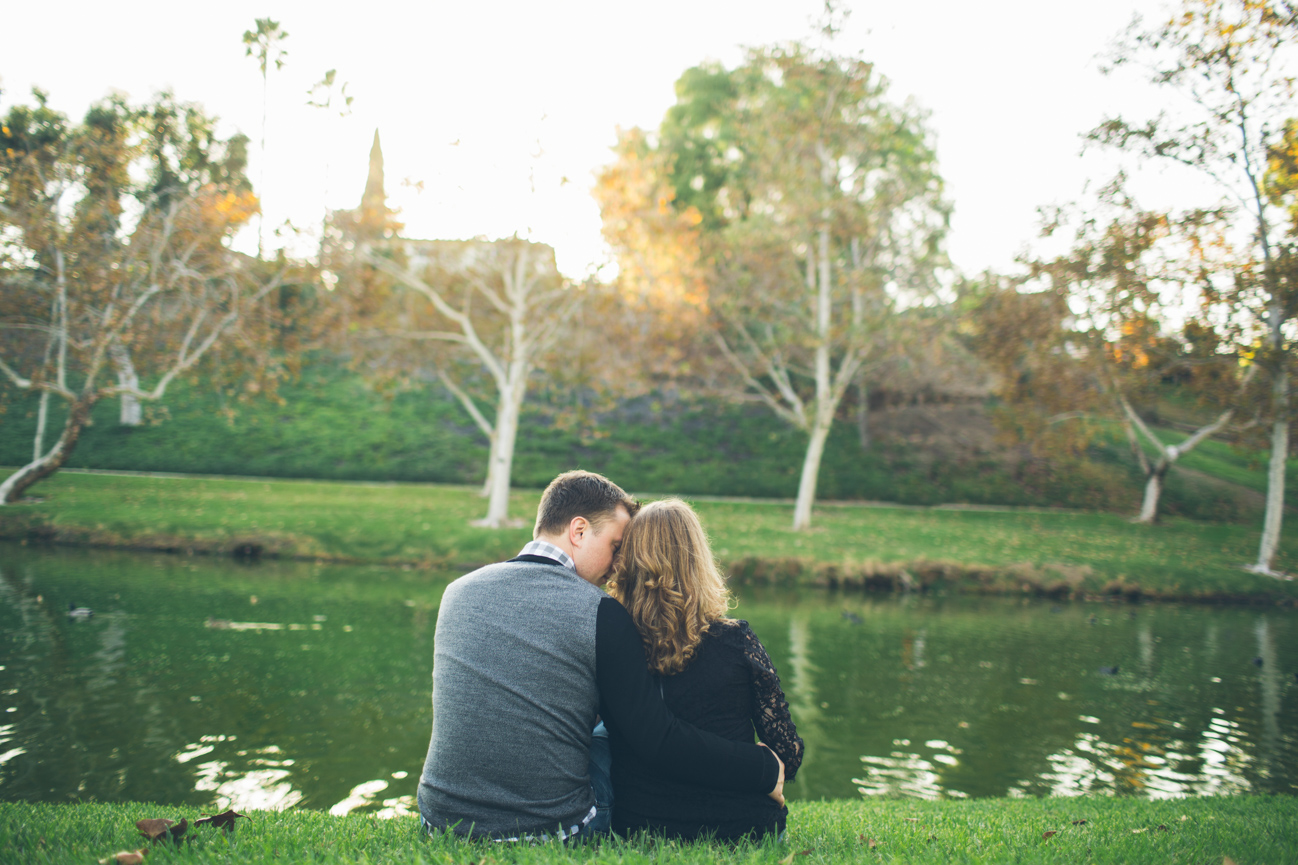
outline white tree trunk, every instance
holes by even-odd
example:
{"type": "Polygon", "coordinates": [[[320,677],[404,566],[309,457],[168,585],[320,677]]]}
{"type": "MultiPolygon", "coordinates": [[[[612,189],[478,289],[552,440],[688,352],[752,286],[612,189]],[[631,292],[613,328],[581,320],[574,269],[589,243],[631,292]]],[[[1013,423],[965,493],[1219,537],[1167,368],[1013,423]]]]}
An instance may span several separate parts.
{"type": "Polygon", "coordinates": [[[1170,464],[1161,458],[1148,476],[1140,513],[1136,520],[1137,523],[1150,524],[1154,523],[1157,517],[1159,501],[1163,487],[1164,479],[1170,464]]]}
{"type": "Polygon", "coordinates": [[[506,387],[502,388],[498,407],[494,439],[488,476],[490,487],[487,516],[479,524],[491,528],[503,528],[509,524],[508,511],[513,457],[522,405],[526,387],[527,370],[524,364],[515,363],[510,366],[510,379],[506,387]]]}
{"type": "Polygon", "coordinates": [[[60,437],[52,448],[12,474],[0,484],[0,506],[18,502],[26,490],[41,480],[57,472],[74,448],[89,416],[91,404],[78,402],[71,406],[60,437]]]}
{"type": "MultiPolygon", "coordinates": [[[[110,349],[110,354],[115,370],[119,387],[139,389],[139,379],[128,351],[120,342],[115,342],[110,349]]],[[[139,426],[142,421],[142,408],[139,399],[132,393],[123,393],[120,398],[120,424],[124,426],[139,426]]]]}
{"type": "Polygon", "coordinates": [[[1212,422],[1200,428],[1178,445],[1165,445],[1138,415],[1124,396],[1119,393],[1118,400],[1126,418],[1124,426],[1132,449],[1147,479],[1142,506],[1135,523],[1152,524],[1157,520],[1158,505],[1166,476],[1176,461],[1226,425],[1234,415],[1234,409],[1229,409],[1221,414],[1212,422]],[[1137,429],[1153,445],[1159,456],[1152,464],[1142,450],[1136,435],[1137,429]]]}
{"type": "Polygon", "coordinates": [[[1273,388],[1273,404],[1275,408],[1263,533],[1259,551],[1259,558],[1253,569],[1258,572],[1272,574],[1274,560],[1280,540],[1284,506],[1285,472],[1289,448],[1289,403],[1287,371],[1281,369],[1276,376],[1273,388]]]}
{"type": "Polygon", "coordinates": [[[34,438],[32,462],[39,461],[44,454],[43,444],[48,415],[49,391],[42,391],[39,401],[37,420],[37,426],[34,438]]]}
{"type": "Polygon", "coordinates": [[[812,508],[815,500],[819,466],[823,455],[824,447],[832,421],[832,414],[828,422],[823,422],[818,411],[817,420],[811,432],[802,470],[797,499],[795,504],[793,526],[794,530],[810,529],[812,508]]]}
{"type": "Polygon", "coordinates": [[[816,302],[816,329],[818,340],[814,362],[816,395],[807,453],[805,457],[794,514],[793,529],[798,530],[810,529],[812,508],[815,498],[819,467],[836,406],[830,376],[831,285],[832,274],[829,253],[829,233],[827,225],[822,225],[818,237],[818,288],[816,302]]]}
{"type": "Polygon", "coordinates": [[[489,451],[486,474],[483,485],[479,491],[478,495],[483,498],[488,498],[491,494],[493,487],[493,482],[494,470],[497,462],[496,457],[497,444],[498,438],[494,430],[489,436],[489,451]]]}

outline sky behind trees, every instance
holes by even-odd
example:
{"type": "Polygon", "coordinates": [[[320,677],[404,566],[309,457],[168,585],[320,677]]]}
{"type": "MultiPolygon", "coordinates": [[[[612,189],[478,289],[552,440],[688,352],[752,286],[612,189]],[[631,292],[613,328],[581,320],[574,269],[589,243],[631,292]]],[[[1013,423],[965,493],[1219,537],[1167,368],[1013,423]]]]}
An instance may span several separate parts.
{"type": "MultiPolygon", "coordinates": [[[[6,12],[6,29],[33,37],[9,40],[0,61],[0,105],[27,100],[33,84],[49,91],[53,106],[74,116],[113,89],[142,100],[164,87],[222,117],[226,134],[236,128],[253,138],[251,177],[262,177],[268,248],[314,249],[323,208],[357,206],[374,128],[382,132],[390,200],[415,238],[527,235],[556,247],[560,269],[575,276],[606,260],[597,207],[588,193],[596,166],[611,160],[617,126],[655,128],[674,99],[673,83],[685,69],[711,58],[733,66],[745,46],[816,36],[812,23],[822,9],[816,1],[665,0],[650,7],[573,0],[544,4],[505,2],[473,8],[440,0],[403,9],[266,0],[189,8],[143,0],[108,6],[79,1],[54,7],[26,3],[6,12]],[[257,164],[262,82],[254,59],[244,56],[241,34],[267,15],[289,32],[284,70],[270,72],[266,172],[257,164]],[[355,99],[349,118],[306,106],[307,90],[333,67],[355,99]],[[296,237],[270,233],[287,219],[301,231],[296,237]]],[[[1081,152],[1081,135],[1108,114],[1141,116],[1176,107],[1131,69],[1106,79],[1097,58],[1137,11],[1157,18],[1164,6],[1156,0],[1097,0],[1085,9],[1019,0],[972,4],[947,0],[921,5],[855,1],[834,50],[861,53],[892,81],[892,99],[912,98],[930,112],[940,165],[955,211],[948,247],[955,265],[967,272],[1010,267],[1015,254],[1036,237],[1036,207],[1081,198],[1086,185],[1107,182],[1120,163],[1114,154],[1081,152]]],[[[1220,195],[1187,173],[1149,165],[1132,188],[1148,207],[1209,203],[1220,195]]],[[[240,249],[256,250],[255,227],[240,235],[240,249]]]]}

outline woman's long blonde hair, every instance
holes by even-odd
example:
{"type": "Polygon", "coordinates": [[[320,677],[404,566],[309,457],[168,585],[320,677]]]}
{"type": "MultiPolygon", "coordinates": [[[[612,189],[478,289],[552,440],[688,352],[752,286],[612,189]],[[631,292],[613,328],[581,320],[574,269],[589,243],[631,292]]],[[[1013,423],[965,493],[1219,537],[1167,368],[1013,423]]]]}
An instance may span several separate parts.
{"type": "Polygon", "coordinates": [[[627,527],[607,590],[628,610],[642,637],[650,670],[667,676],[687,667],[710,624],[725,620],[731,600],[699,518],[689,505],[679,499],[666,499],[643,506],[627,527]]]}

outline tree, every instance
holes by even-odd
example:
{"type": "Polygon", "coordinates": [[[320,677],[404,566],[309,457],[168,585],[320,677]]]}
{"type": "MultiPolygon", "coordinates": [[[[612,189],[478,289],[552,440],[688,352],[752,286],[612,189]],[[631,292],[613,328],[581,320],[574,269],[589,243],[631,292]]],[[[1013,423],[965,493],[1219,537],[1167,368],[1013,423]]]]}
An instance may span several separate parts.
{"type": "MultiPolygon", "coordinates": [[[[266,152],[266,132],[269,66],[273,63],[276,71],[282,70],[287,54],[283,44],[290,34],[281,28],[280,23],[269,18],[255,19],[255,29],[245,31],[242,37],[246,56],[256,57],[263,85],[259,167],[259,187],[264,187],[266,152]]],[[[258,211],[258,259],[263,256],[263,234],[264,214],[258,211]]]]}
{"type": "MultiPolygon", "coordinates": [[[[1213,315],[1214,286],[1229,261],[1220,212],[1199,210],[1177,215],[1141,210],[1121,191],[1121,177],[1076,225],[1072,249],[1054,259],[1029,261],[1025,283],[1053,299],[1044,342],[1022,344],[1013,319],[1002,320],[983,342],[1008,375],[1006,359],[1022,353],[1012,366],[1056,379],[1053,385],[1024,394],[1008,394],[1019,410],[1032,411],[1028,403],[1037,401],[1059,422],[1074,423],[1086,415],[1118,419],[1146,482],[1137,522],[1154,523],[1167,474],[1176,461],[1211,436],[1223,432],[1246,404],[1244,397],[1257,367],[1242,368],[1239,356],[1229,349],[1223,322],[1213,315]],[[1196,396],[1213,416],[1177,444],[1166,444],[1153,432],[1133,403],[1153,401],[1169,380],[1196,396]],[[1062,387],[1058,366],[1070,366],[1085,384],[1062,387]],[[1167,335],[1164,330],[1173,319],[1182,319],[1181,334],[1167,335]]],[[[1057,212],[1047,224],[1047,235],[1061,229],[1063,217],[1057,212]]]]}
{"type": "Polygon", "coordinates": [[[809,527],[822,451],[845,391],[861,370],[883,358],[884,332],[898,325],[897,312],[907,305],[932,301],[949,212],[921,114],[886,100],[886,81],[865,61],[794,45],[751,50],[742,65],[729,73],[715,66],[688,71],[678,83],[678,102],[662,125],[660,147],[667,151],[676,202],[699,211],[715,347],[732,369],[744,397],[758,400],[809,436],[792,524],[796,530],[809,527]]]}
{"type": "Polygon", "coordinates": [[[137,109],[115,97],[92,107],[79,125],[49,107],[45,95],[37,90],[33,106],[11,106],[0,126],[0,343],[0,372],[17,391],[40,395],[33,460],[0,483],[0,503],[13,503],[36,482],[56,472],[71,454],[96,402],[126,393],[139,400],[160,400],[173,380],[232,341],[240,343],[233,365],[261,362],[276,310],[264,302],[282,282],[282,273],[266,274],[227,247],[230,236],[254,214],[258,203],[245,178],[246,139],[216,137],[214,118],[165,94],[137,109]],[[50,398],[63,401],[68,412],[57,440],[48,450],[44,444],[50,398]],[[113,383],[102,380],[116,352],[130,356],[132,374],[113,383]]]}
{"type": "Polygon", "coordinates": [[[378,345],[380,351],[401,353],[400,363],[409,364],[417,356],[430,363],[441,381],[461,403],[491,444],[487,471],[488,511],[479,525],[497,529],[509,525],[508,509],[513,457],[523,403],[531,376],[558,340],[566,337],[579,294],[558,273],[550,247],[514,237],[497,240],[396,242],[374,245],[360,252],[364,261],[391,279],[395,289],[356,329],[360,337],[378,345]],[[494,417],[489,417],[466,379],[485,377],[486,390],[494,393],[494,417]],[[405,257],[405,265],[393,259],[393,250],[405,257]]]}
{"type": "Polygon", "coordinates": [[[1243,342],[1257,342],[1256,361],[1270,379],[1271,450],[1264,528],[1254,571],[1270,574],[1279,543],[1284,503],[1284,470],[1289,451],[1291,342],[1286,327],[1296,310],[1282,258],[1286,226],[1273,217],[1274,197],[1267,171],[1269,159],[1283,147],[1283,135],[1293,107],[1292,40],[1298,29],[1298,7],[1287,0],[1183,0],[1179,10],[1162,24],[1143,31],[1137,22],[1114,50],[1113,67],[1139,62],[1150,72],[1152,83],[1181,93],[1190,112],[1184,117],[1163,115],[1141,124],[1111,117],[1090,133],[1090,139],[1150,158],[1181,163],[1213,179],[1232,198],[1239,214],[1248,222],[1249,254],[1236,273],[1235,290],[1222,298],[1233,313],[1252,313],[1250,322],[1240,329],[1243,342]]]}

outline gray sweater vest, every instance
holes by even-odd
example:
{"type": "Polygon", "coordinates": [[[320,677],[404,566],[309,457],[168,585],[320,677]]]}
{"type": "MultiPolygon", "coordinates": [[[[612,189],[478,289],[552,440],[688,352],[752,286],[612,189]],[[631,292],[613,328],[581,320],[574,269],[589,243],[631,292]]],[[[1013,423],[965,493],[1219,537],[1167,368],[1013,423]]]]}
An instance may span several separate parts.
{"type": "Polygon", "coordinates": [[[596,614],[605,593],[562,566],[509,561],[484,567],[452,582],[443,593],[435,632],[432,736],[418,791],[420,813],[435,828],[452,827],[457,834],[509,836],[552,831],[579,823],[594,804],[588,773],[589,747],[599,704],[596,682],[596,614]]]}

